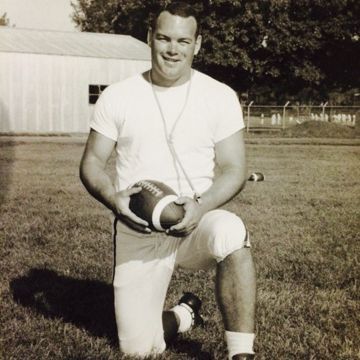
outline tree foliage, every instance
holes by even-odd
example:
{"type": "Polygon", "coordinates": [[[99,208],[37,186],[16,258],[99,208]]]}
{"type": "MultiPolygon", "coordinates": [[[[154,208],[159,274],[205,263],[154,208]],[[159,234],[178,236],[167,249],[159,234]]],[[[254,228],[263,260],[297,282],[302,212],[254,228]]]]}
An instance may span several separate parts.
{"type": "MultiPolygon", "coordinates": [[[[356,0],[195,0],[190,3],[202,12],[201,21],[203,44],[202,49],[195,62],[196,67],[231,85],[239,91],[248,91],[254,95],[264,93],[281,101],[281,97],[290,96],[304,101],[307,97],[325,97],[329,91],[359,87],[360,68],[356,63],[360,48],[360,2],[356,0]]],[[[75,11],[74,19],[82,31],[87,31],[128,34],[145,41],[150,15],[154,13],[169,0],[78,0],[73,5],[75,11]]]]}

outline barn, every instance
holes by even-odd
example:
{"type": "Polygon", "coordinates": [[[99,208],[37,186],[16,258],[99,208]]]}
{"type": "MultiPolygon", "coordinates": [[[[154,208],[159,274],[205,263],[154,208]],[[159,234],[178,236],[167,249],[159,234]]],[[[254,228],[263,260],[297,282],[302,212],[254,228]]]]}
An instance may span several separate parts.
{"type": "Polygon", "coordinates": [[[34,133],[38,134],[65,133],[79,133],[88,132],[89,122],[95,102],[103,89],[110,84],[150,68],[150,49],[146,44],[130,36],[123,35],[77,32],[64,32],[10,28],[2,26],[0,30],[0,133],[34,133]]]}

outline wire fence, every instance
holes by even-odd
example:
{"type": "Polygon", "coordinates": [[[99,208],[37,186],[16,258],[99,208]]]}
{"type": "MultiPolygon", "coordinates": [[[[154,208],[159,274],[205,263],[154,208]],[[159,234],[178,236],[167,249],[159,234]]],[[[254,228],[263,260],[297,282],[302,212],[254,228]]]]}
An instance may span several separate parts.
{"type": "Polygon", "coordinates": [[[318,106],[310,105],[292,105],[288,102],[282,106],[262,105],[257,105],[252,102],[248,104],[243,105],[244,118],[247,131],[276,130],[284,129],[294,125],[303,123],[305,121],[319,121],[335,123],[351,127],[355,127],[356,121],[360,115],[360,106],[328,106],[326,103],[318,106]]]}

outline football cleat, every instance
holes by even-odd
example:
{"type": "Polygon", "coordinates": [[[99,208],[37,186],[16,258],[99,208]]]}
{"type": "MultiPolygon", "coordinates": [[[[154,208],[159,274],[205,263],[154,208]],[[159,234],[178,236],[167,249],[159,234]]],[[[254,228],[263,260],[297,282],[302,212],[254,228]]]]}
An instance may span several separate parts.
{"type": "Polygon", "coordinates": [[[232,355],[232,360],[251,360],[255,359],[255,355],[253,354],[247,354],[241,353],[243,354],[237,354],[233,356],[232,355]]]}
{"type": "Polygon", "coordinates": [[[199,326],[203,327],[204,325],[204,321],[200,314],[200,310],[202,303],[202,302],[197,296],[192,293],[186,291],[180,299],[178,305],[186,307],[190,312],[192,316],[192,326],[196,327],[199,326]]]}

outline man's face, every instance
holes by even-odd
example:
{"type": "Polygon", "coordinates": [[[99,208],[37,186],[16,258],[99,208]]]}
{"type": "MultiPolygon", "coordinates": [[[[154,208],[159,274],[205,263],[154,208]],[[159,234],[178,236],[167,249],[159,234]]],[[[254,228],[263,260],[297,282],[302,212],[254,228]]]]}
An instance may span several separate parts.
{"type": "Polygon", "coordinates": [[[157,19],[157,26],[149,34],[148,40],[152,50],[152,74],[153,80],[157,85],[164,86],[170,86],[179,85],[185,82],[189,79],[193,57],[197,54],[200,49],[201,43],[201,36],[196,36],[197,23],[194,17],[190,17],[186,18],[171,14],[164,10],[157,19]]]}

